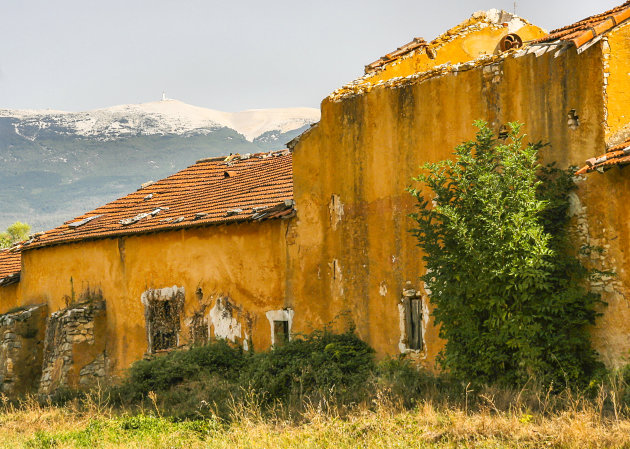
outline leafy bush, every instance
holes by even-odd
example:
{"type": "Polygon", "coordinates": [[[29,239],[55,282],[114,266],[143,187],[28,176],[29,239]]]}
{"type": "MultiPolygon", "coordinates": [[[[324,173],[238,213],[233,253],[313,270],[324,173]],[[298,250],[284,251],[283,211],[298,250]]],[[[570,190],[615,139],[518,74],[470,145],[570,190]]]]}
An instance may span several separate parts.
{"type": "Polygon", "coordinates": [[[232,404],[235,400],[239,402],[243,400],[244,391],[238,383],[238,377],[235,379],[214,373],[203,373],[193,380],[186,380],[156,395],[156,403],[145,399],[144,403],[145,407],[152,408],[156,405],[163,414],[179,420],[190,419],[209,418],[213,416],[218,416],[225,419],[229,418],[232,412],[232,404]]]}
{"type": "Polygon", "coordinates": [[[205,373],[214,373],[227,377],[236,378],[245,361],[241,348],[230,346],[225,340],[218,340],[207,345],[195,347],[184,351],[175,351],[169,354],[149,360],[141,360],[135,363],[130,367],[127,378],[121,388],[123,394],[133,399],[140,399],[150,392],[164,391],[183,382],[198,379],[205,373]]]}
{"type": "Polygon", "coordinates": [[[299,336],[279,347],[260,353],[250,354],[232,346],[222,339],[207,345],[175,352],[149,360],[138,361],[132,365],[122,385],[112,389],[114,398],[123,403],[145,401],[149,392],[159,393],[157,405],[168,414],[180,418],[190,418],[215,414],[226,417],[229,413],[229,403],[243,398],[245,392],[251,391],[266,403],[311,397],[315,395],[349,399],[365,391],[365,385],[375,368],[373,349],[350,331],[339,335],[328,331],[317,331],[311,334],[299,336]]]}
{"type": "Polygon", "coordinates": [[[384,359],[377,366],[375,379],[378,389],[387,391],[396,399],[401,400],[404,407],[413,407],[419,399],[427,397],[429,390],[435,390],[438,386],[438,379],[430,373],[420,368],[416,365],[410,359],[402,357],[384,359]]]}
{"type": "Polygon", "coordinates": [[[584,383],[599,366],[591,346],[587,326],[594,323],[599,296],[588,292],[584,285],[589,273],[581,264],[567,235],[569,193],[574,187],[568,172],[542,168],[538,161],[541,144],[524,145],[519,124],[511,124],[506,140],[497,140],[485,123],[479,121],[476,139],[459,145],[454,151],[455,159],[425,165],[425,173],[414,179],[430,189],[430,194],[411,187],[410,192],[418,199],[418,211],[412,215],[418,225],[413,232],[425,254],[427,272],[422,278],[430,291],[430,300],[435,305],[434,316],[446,345],[441,355],[441,365],[460,379],[484,383],[523,384],[533,377],[545,383],[584,383]]]}
{"type": "Polygon", "coordinates": [[[361,340],[351,331],[338,335],[324,329],[304,336],[298,336],[293,340],[271,350],[253,355],[241,377],[242,383],[260,393],[270,400],[286,400],[291,397],[310,395],[317,393],[327,395],[331,393],[337,396],[346,396],[362,389],[374,368],[374,350],[366,343],[361,340]]]}

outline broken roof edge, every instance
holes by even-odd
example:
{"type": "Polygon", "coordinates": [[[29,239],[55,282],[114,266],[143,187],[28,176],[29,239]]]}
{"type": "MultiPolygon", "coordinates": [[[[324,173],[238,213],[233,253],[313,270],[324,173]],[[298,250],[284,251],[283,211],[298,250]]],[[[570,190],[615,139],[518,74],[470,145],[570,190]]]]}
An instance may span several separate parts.
{"type": "Polygon", "coordinates": [[[0,249],[0,274],[0,287],[7,286],[19,282],[21,267],[21,251],[23,242],[19,242],[8,248],[0,249]]]}
{"type": "Polygon", "coordinates": [[[193,164],[186,168],[190,168],[200,163],[213,162],[231,162],[241,160],[246,160],[252,158],[263,158],[266,156],[272,155],[289,151],[288,147],[283,149],[267,151],[268,152],[246,153],[242,155],[239,153],[234,154],[232,153],[226,156],[220,156],[204,158],[198,160],[193,164]]]}
{"type": "Polygon", "coordinates": [[[444,45],[452,41],[464,33],[469,29],[476,26],[480,23],[485,23],[491,26],[493,25],[499,28],[507,28],[508,33],[512,33],[525,26],[532,25],[532,23],[521,17],[503,10],[494,9],[475,11],[469,18],[457,25],[445,31],[429,42],[420,37],[416,37],[410,42],[385,55],[373,62],[365,66],[365,72],[364,76],[357,78],[355,81],[361,80],[366,81],[390,65],[398,61],[414,55],[416,51],[421,52],[435,51],[444,45]]]}
{"type": "Polygon", "coordinates": [[[0,288],[19,283],[21,278],[21,270],[6,276],[2,278],[0,278],[0,288]]]}
{"type": "Polygon", "coordinates": [[[494,64],[510,57],[515,57],[526,54],[526,48],[524,49],[510,49],[496,55],[483,55],[468,62],[452,64],[448,63],[436,66],[429,70],[412,74],[405,77],[396,77],[386,80],[382,80],[375,84],[354,81],[337,89],[325,99],[335,102],[339,102],[371,91],[378,88],[386,88],[393,89],[409,85],[419,84],[430,79],[451,74],[465,71],[494,64]]]}
{"type": "Polygon", "coordinates": [[[543,37],[532,42],[534,44],[545,43],[558,40],[572,43],[578,50],[590,42],[598,38],[628,21],[630,18],[630,0],[605,12],[587,17],[572,24],[553,30],[543,37]],[[566,36],[574,36],[568,38],[566,36]]]}
{"type": "Polygon", "coordinates": [[[603,155],[587,159],[584,166],[579,169],[574,173],[578,176],[596,171],[602,173],[616,166],[620,168],[630,164],[630,138],[623,143],[609,147],[603,155]]]}
{"type": "Polygon", "coordinates": [[[50,242],[37,242],[22,244],[21,251],[40,249],[51,247],[88,241],[102,240],[122,237],[144,235],[165,232],[236,224],[264,222],[277,219],[289,219],[294,217],[296,213],[295,204],[293,200],[285,200],[284,202],[280,202],[260,212],[264,212],[283,204],[287,207],[270,216],[265,216],[261,218],[253,218],[253,216],[229,218],[211,221],[197,220],[190,222],[175,223],[157,228],[145,229],[124,228],[113,230],[109,232],[93,236],[71,236],[50,242]],[[291,201],[291,205],[287,205],[287,201],[291,201]]]}

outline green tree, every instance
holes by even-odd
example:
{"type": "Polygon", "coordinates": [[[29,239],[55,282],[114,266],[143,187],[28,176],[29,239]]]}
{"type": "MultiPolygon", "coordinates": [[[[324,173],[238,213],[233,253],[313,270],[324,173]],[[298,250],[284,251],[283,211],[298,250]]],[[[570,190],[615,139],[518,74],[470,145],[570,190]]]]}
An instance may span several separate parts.
{"type": "Polygon", "coordinates": [[[477,122],[477,139],[460,144],[454,151],[455,159],[425,165],[423,174],[413,179],[431,190],[424,194],[422,187],[409,189],[419,202],[417,212],[412,215],[418,226],[412,230],[425,254],[426,273],[422,278],[430,292],[430,300],[435,305],[434,318],[446,343],[439,360],[442,366],[456,376],[470,381],[521,384],[532,378],[545,383],[584,381],[600,366],[591,345],[587,326],[594,323],[599,296],[586,290],[584,286],[589,273],[577,258],[567,232],[569,193],[573,186],[569,171],[543,167],[538,163],[541,144],[524,144],[519,124],[510,124],[507,138],[498,140],[484,122],[477,122]]]}
{"type": "Polygon", "coordinates": [[[9,226],[6,231],[0,233],[0,248],[5,248],[10,246],[15,243],[26,239],[29,234],[31,229],[30,225],[18,221],[9,226]]]}

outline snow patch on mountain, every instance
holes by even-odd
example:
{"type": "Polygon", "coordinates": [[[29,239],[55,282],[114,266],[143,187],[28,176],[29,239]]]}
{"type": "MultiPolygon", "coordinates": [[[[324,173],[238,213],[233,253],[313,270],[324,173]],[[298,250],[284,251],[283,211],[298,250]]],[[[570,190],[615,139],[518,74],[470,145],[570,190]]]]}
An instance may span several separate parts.
{"type": "Polygon", "coordinates": [[[0,117],[7,117],[19,119],[14,125],[16,133],[30,140],[35,140],[44,131],[51,131],[57,134],[87,137],[106,140],[139,135],[177,135],[206,134],[223,127],[234,129],[250,141],[270,131],[288,132],[316,122],[320,119],[320,110],[312,108],[257,109],[231,113],[191,105],[171,99],[147,103],[123,105],[83,112],[72,112],[52,110],[18,110],[0,109],[0,117]]]}

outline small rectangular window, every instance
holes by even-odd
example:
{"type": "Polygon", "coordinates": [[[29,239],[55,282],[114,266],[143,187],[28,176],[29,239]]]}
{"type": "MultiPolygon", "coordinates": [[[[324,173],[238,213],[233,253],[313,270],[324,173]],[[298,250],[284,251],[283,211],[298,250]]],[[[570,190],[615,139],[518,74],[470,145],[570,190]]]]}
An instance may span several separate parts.
{"type": "Polygon", "coordinates": [[[404,301],[406,316],[407,347],[413,350],[422,350],[422,315],[421,298],[405,298],[404,301]]]}
{"type": "Polygon", "coordinates": [[[147,323],[149,332],[150,352],[152,353],[177,347],[179,330],[180,330],[180,314],[181,306],[177,300],[150,300],[148,306],[147,323]]]}
{"type": "Polygon", "coordinates": [[[287,321],[274,320],[274,346],[281,346],[285,344],[285,343],[289,341],[289,322],[287,321]]]}

